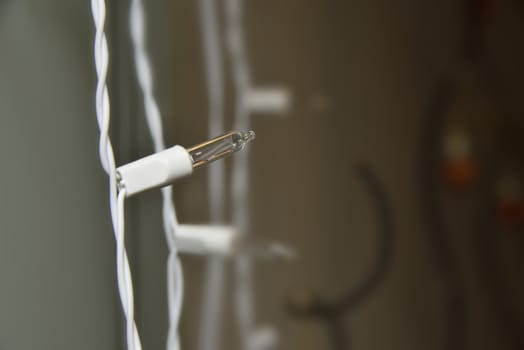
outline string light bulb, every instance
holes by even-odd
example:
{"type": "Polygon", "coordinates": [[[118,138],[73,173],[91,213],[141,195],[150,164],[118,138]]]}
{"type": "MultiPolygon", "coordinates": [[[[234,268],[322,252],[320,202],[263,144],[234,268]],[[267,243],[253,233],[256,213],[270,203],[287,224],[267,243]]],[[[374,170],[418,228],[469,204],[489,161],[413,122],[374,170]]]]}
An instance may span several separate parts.
{"type": "Polygon", "coordinates": [[[233,131],[186,149],[187,148],[177,145],[157,153],[145,157],[117,168],[117,176],[119,188],[126,188],[126,196],[131,196],[149,189],[156,188],[168,185],[180,178],[191,174],[193,170],[215,161],[229,156],[244,149],[247,144],[255,138],[255,133],[252,131],[233,131]]]}
{"type": "Polygon", "coordinates": [[[195,170],[207,164],[226,157],[243,149],[247,143],[255,139],[255,135],[254,131],[240,132],[236,131],[232,131],[225,134],[202,143],[187,149],[192,161],[192,165],[195,170]]]}

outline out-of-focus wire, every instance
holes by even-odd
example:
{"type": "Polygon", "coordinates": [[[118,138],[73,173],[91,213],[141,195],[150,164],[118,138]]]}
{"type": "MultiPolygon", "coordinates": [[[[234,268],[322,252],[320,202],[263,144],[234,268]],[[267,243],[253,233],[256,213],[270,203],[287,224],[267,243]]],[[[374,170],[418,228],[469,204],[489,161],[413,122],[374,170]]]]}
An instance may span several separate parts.
{"type": "MultiPolygon", "coordinates": [[[[202,49],[204,58],[208,91],[209,113],[208,121],[209,125],[209,138],[224,132],[224,84],[222,54],[220,40],[219,19],[216,0],[199,0],[200,25],[203,45],[202,49]]],[[[226,270],[223,258],[217,256],[208,258],[203,293],[203,302],[201,312],[201,325],[198,346],[200,350],[219,350],[221,346],[220,336],[222,329],[222,319],[224,296],[224,286],[226,270]]],[[[225,185],[225,162],[216,162],[209,167],[208,172],[209,207],[211,223],[218,224],[223,223],[224,219],[225,185]]]]}
{"type": "Polygon", "coordinates": [[[328,329],[333,350],[346,350],[350,348],[350,341],[343,323],[347,316],[379,287],[391,266],[393,254],[393,244],[395,226],[390,203],[383,185],[371,169],[364,165],[359,165],[356,169],[357,176],[361,183],[372,199],[378,223],[377,256],[371,270],[359,284],[337,299],[327,300],[315,295],[304,296],[298,298],[291,296],[287,306],[289,311],[295,316],[316,318],[324,322],[328,329]]]}
{"type": "MultiPolygon", "coordinates": [[[[161,114],[153,92],[153,75],[150,60],[146,49],[145,38],[146,33],[144,7],[142,0],[132,0],[130,10],[130,32],[133,45],[135,65],[137,78],[144,100],[145,115],[156,153],[165,149],[161,114]]],[[[167,261],[167,290],[169,325],[166,346],[167,350],[175,350],[180,348],[180,343],[178,329],[183,301],[183,273],[176,245],[176,234],[178,223],[172,196],[172,186],[168,186],[161,189],[163,202],[163,219],[165,235],[169,253],[167,261]]]]}
{"type": "Polygon", "coordinates": [[[96,90],[96,109],[97,119],[100,131],[99,152],[101,163],[109,178],[110,211],[116,244],[116,254],[117,276],[119,294],[126,322],[126,329],[127,347],[131,350],[141,350],[141,343],[134,319],[134,300],[132,279],[124,239],[124,223],[125,219],[124,212],[125,188],[120,189],[118,194],[115,159],[109,135],[110,117],[110,104],[107,86],[107,77],[109,61],[109,51],[105,31],[106,5],[104,0],[91,0],[93,18],[96,30],[94,47],[95,65],[98,79],[96,90]]]}
{"type": "MultiPolygon", "coordinates": [[[[243,0],[225,0],[225,10],[227,27],[226,32],[228,52],[231,60],[236,94],[234,129],[248,130],[250,125],[250,115],[246,100],[247,95],[252,87],[249,63],[244,42],[243,11],[243,0]]],[[[254,328],[254,294],[251,258],[246,254],[240,254],[235,260],[235,297],[237,322],[241,340],[241,345],[244,350],[251,350],[250,337],[254,328]]],[[[249,191],[249,169],[248,165],[249,152],[244,152],[233,160],[232,182],[233,224],[241,234],[248,234],[250,230],[249,191]]]]}
{"type": "Polygon", "coordinates": [[[382,282],[391,266],[393,254],[393,250],[394,226],[392,210],[384,187],[372,170],[368,167],[360,164],[356,169],[357,175],[361,183],[373,200],[378,223],[377,254],[375,262],[366,278],[353,288],[336,303],[337,308],[345,312],[352,310],[357,305],[370,295],[382,282]]]}

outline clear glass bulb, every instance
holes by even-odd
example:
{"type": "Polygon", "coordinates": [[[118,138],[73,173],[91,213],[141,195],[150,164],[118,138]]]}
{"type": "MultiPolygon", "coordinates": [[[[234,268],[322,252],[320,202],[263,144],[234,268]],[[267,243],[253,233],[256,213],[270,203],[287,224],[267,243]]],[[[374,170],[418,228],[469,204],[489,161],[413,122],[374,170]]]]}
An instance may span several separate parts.
{"type": "Polygon", "coordinates": [[[233,131],[187,149],[191,157],[193,164],[193,168],[195,169],[214,161],[228,156],[243,149],[247,143],[254,139],[255,135],[254,131],[233,131]]]}

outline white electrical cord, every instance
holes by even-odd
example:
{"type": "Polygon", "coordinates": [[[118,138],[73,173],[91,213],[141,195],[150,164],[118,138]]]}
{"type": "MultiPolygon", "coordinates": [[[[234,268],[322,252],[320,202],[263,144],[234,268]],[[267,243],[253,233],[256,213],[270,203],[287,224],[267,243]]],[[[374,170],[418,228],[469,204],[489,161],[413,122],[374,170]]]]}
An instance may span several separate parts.
{"type": "MultiPolygon", "coordinates": [[[[247,97],[252,88],[249,64],[244,43],[243,13],[242,0],[225,0],[225,7],[227,30],[227,41],[229,53],[233,67],[233,76],[237,96],[235,110],[234,128],[249,129],[250,123],[250,111],[247,104],[247,97]]],[[[247,254],[242,254],[235,259],[235,273],[236,277],[235,284],[236,306],[237,322],[241,338],[243,350],[252,350],[251,335],[254,329],[254,307],[253,302],[254,298],[251,259],[247,254]]],[[[248,166],[249,152],[244,152],[233,160],[232,188],[233,220],[234,226],[243,234],[248,234],[250,229],[249,192],[248,186],[249,176],[248,166]]]]}
{"type": "MultiPolygon", "coordinates": [[[[162,121],[158,105],[153,93],[153,74],[145,43],[145,23],[144,6],[142,0],[132,0],[130,10],[130,31],[134,52],[135,65],[138,82],[144,97],[145,116],[154,145],[155,152],[159,152],[165,149],[162,121]]],[[[183,273],[176,245],[176,233],[178,226],[175,209],[172,197],[172,186],[168,186],[161,189],[163,201],[163,221],[166,240],[169,252],[167,263],[167,291],[169,322],[166,350],[180,350],[180,344],[178,328],[183,301],[183,273]]]]}
{"type": "Polygon", "coordinates": [[[109,135],[110,115],[110,104],[106,80],[108,71],[109,53],[105,30],[106,9],[105,0],[91,0],[93,18],[96,30],[94,48],[95,63],[98,80],[96,90],[96,114],[100,131],[99,148],[99,154],[102,165],[109,177],[110,209],[112,222],[116,243],[116,257],[118,288],[122,306],[126,321],[126,335],[128,350],[141,350],[141,343],[134,319],[134,300],[132,279],[124,239],[124,224],[125,218],[124,211],[125,189],[118,190],[114,155],[109,135]]]}
{"type": "MultiPolygon", "coordinates": [[[[216,0],[199,0],[200,24],[202,36],[204,60],[205,64],[207,81],[209,106],[209,138],[224,132],[224,87],[223,68],[216,0]]],[[[226,268],[222,257],[214,256],[208,259],[203,292],[203,302],[201,312],[201,326],[198,343],[199,350],[219,350],[221,346],[222,320],[226,268]]],[[[222,224],[224,219],[225,185],[225,164],[221,162],[215,162],[208,168],[208,181],[209,199],[210,221],[214,224],[222,224]]]]}

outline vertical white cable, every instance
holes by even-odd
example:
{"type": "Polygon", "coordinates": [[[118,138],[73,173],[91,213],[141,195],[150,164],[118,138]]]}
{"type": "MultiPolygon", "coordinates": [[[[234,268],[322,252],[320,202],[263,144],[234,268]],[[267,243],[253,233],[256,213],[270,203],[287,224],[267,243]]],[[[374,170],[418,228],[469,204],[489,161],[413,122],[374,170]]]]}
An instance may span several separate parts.
{"type": "MultiPolygon", "coordinates": [[[[222,57],[216,0],[199,0],[200,24],[203,46],[203,50],[207,82],[209,107],[209,138],[221,134],[224,130],[224,85],[222,57]]],[[[219,350],[221,343],[220,335],[222,330],[222,318],[224,297],[225,265],[222,257],[209,257],[203,291],[203,302],[201,312],[201,326],[198,343],[199,350],[219,350]]],[[[224,219],[225,185],[225,162],[217,162],[210,165],[208,172],[208,181],[209,199],[210,221],[215,224],[222,223],[224,219]]]]}
{"type": "MultiPolygon", "coordinates": [[[[236,99],[234,129],[249,130],[250,126],[250,114],[246,102],[246,98],[251,88],[250,70],[244,43],[243,15],[242,0],[225,0],[225,6],[227,29],[228,48],[233,68],[233,75],[236,92],[236,99]]],[[[249,350],[251,346],[250,341],[250,336],[254,328],[254,309],[253,304],[254,296],[251,260],[247,254],[242,254],[235,259],[235,288],[237,320],[243,349],[249,350]]],[[[241,233],[248,234],[250,229],[249,190],[249,172],[248,166],[249,152],[243,152],[233,160],[232,191],[233,215],[233,223],[241,233]]]]}
{"type": "MultiPolygon", "coordinates": [[[[145,21],[144,8],[142,0],[132,0],[130,10],[130,30],[133,47],[136,72],[139,85],[143,94],[144,101],[145,115],[156,153],[165,149],[162,121],[158,104],[153,93],[153,75],[150,62],[145,44],[145,21]]],[[[178,329],[183,301],[183,273],[176,246],[176,234],[178,223],[172,196],[172,186],[162,188],[163,208],[163,222],[169,253],[167,261],[167,291],[169,322],[166,349],[171,350],[180,349],[180,345],[178,329]]]]}
{"type": "Polygon", "coordinates": [[[132,279],[124,239],[124,210],[125,188],[118,193],[115,161],[109,133],[110,119],[110,103],[106,80],[108,71],[109,53],[105,30],[106,9],[105,0],[91,0],[93,18],[96,30],[94,48],[95,63],[98,80],[96,90],[96,114],[100,131],[99,148],[99,154],[102,165],[109,177],[109,186],[111,218],[116,242],[116,257],[118,288],[121,302],[126,322],[126,336],[128,350],[141,350],[141,343],[134,319],[134,300],[132,279]]]}
{"type": "MultiPolygon", "coordinates": [[[[218,15],[216,5],[216,0],[200,0],[200,22],[203,39],[209,102],[209,138],[224,132],[224,104],[222,52],[219,37],[218,15]]],[[[213,257],[209,260],[206,276],[204,302],[202,314],[202,327],[199,346],[200,350],[218,350],[220,346],[220,341],[218,336],[220,332],[224,288],[225,268],[223,260],[218,257],[213,257]]],[[[208,178],[210,221],[214,223],[222,223],[224,219],[224,209],[225,165],[222,161],[211,165],[208,171],[208,178]]]]}

